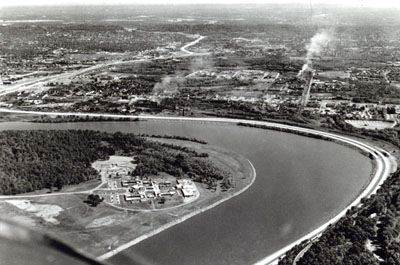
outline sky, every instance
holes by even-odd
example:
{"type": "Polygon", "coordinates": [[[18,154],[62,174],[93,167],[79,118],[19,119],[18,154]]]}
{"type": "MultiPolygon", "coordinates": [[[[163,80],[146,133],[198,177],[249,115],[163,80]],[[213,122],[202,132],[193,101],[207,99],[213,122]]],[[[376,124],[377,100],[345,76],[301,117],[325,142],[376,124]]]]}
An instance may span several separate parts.
{"type": "Polygon", "coordinates": [[[13,1],[5,0],[0,0],[0,6],[31,5],[80,5],[84,4],[89,5],[107,5],[130,4],[134,5],[137,4],[242,4],[253,3],[257,4],[276,3],[295,3],[310,4],[308,3],[316,4],[321,3],[348,6],[380,8],[400,8],[400,0],[325,0],[248,0],[250,1],[242,0],[11,0],[13,1]]]}

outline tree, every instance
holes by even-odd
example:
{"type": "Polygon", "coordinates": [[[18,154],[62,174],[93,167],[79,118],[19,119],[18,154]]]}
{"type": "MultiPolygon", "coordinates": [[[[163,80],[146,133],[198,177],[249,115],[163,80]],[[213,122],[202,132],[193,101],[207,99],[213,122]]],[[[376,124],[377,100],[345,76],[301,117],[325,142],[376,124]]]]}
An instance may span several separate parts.
{"type": "Polygon", "coordinates": [[[52,193],[53,191],[53,182],[54,181],[50,180],[49,181],[45,183],[45,188],[49,189],[49,192],[52,193]]]}
{"type": "Polygon", "coordinates": [[[166,202],[166,198],[165,197],[161,197],[160,202],[162,204],[164,204],[166,202]]]}
{"type": "Polygon", "coordinates": [[[101,195],[95,194],[89,194],[86,201],[84,202],[86,203],[92,207],[96,207],[99,204],[105,199],[100,196],[101,195]]]}
{"type": "Polygon", "coordinates": [[[59,177],[58,177],[55,182],[54,186],[60,191],[62,188],[64,184],[63,180],[59,177]]]}

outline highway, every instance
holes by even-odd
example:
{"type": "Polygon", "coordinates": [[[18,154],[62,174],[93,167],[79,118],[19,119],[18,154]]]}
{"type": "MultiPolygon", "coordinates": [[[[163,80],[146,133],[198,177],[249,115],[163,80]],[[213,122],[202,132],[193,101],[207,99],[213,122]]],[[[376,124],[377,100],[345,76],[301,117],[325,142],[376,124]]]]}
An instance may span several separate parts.
{"type": "Polygon", "coordinates": [[[257,262],[253,265],[260,265],[273,264],[283,255],[294,246],[307,239],[311,239],[316,237],[324,231],[328,225],[337,221],[344,215],[348,209],[359,204],[361,200],[361,198],[369,196],[375,192],[383,182],[390,174],[392,169],[396,167],[393,164],[393,159],[389,159],[389,157],[385,157],[380,149],[360,141],[336,134],[309,129],[288,125],[274,123],[261,121],[257,121],[238,119],[216,118],[203,118],[181,117],[169,117],[149,115],[127,115],[109,114],[87,113],[53,112],[25,111],[0,108],[0,112],[24,114],[47,115],[53,116],[57,115],[68,116],[81,116],[98,117],[142,119],[147,120],[151,119],[160,120],[183,121],[214,122],[235,124],[240,122],[241,123],[256,125],[262,125],[274,128],[281,128],[318,135],[324,136],[335,140],[344,143],[354,146],[359,149],[372,154],[376,162],[376,171],[374,176],[369,184],[359,195],[359,196],[344,209],[330,220],[313,231],[295,241],[289,245],[257,262]]]}
{"type": "Polygon", "coordinates": [[[121,60],[116,61],[112,61],[98,64],[90,67],[77,70],[49,76],[38,78],[36,80],[28,81],[20,83],[13,85],[9,85],[3,86],[3,90],[0,91],[0,96],[4,96],[8,94],[20,91],[23,91],[31,89],[37,85],[41,84],[45,84],[51,82],[56,82],[60,80],[65,79],[72,78],[78,75],[97,70],[102,68],[120,64],[129,63],[133,63],[147,61],[143,59],[137,59],[135,60],[129,60],[125,61],[121,60]]]}
{"type": "MultiPolygon", "coordinates": [[[[305,240],[314,238],[318,236],[325,230],[328,225],[337,221],[344,215],[348,209],[359,204],[362,198],[372,195],[396,167],[395,158],[384,156],[381,149],[358,140],[336,134],[293,126],[268,122],[237,119],[215,118],[170,117],[149,115],[128,115],[89,113],[57,112],[23,111],[4,108],[0,108],[0,112],[6,113],[27,114],[44,115],[53,116],[60,115],[64,116],[103,117],[115,118],[150,119],[184,121],[211,122],[236,124],[241,123],[256,125],[263,125],[272,128],[281,128],[301,132],[324,136],[337,141],[354,146],[359,149],[372,154],[376,162],[376,169],[375,174],[369,184],[364,190],[360,192],[359,196],[344,209],[329,221],[285,247],[274,253],[258,261],[253,265],[264,265],[276,263],[278,259],[294,246],[305,240]]],[[[67,78],[71,78],[77,75],[96,70],[116,64],[137,62],[146,60],[142,59],[140,60],[122,61],[122,60],[105,63],[79,70],[41,78],[35,80],[12,86],[7,86],[4,90],[0,91],[0,96],[2,96],[19,91],[30,89],[39,83],[52,82],[67,78]]],[[[187,44],[180,49],[187,54],[180,56],[183,57],[188,56],[203,55],[186,50],[206,37],[200,35],[199,38],[187,44]]],[[[48,196],[57,196],[55,195],[45,194],[48,196]]],[[[57,195],[63,195],[62,193],[58,193],[57,195]]]]}
{"type": "Polygon", "coordinates": [[[201,40],[205,38],[205,36],[199,36],[199,38],[189,43],[182,47],[181,46],[181,51],[182,51],[190,55],[194,55],[196,53],[187,50],[187,48],[188,48],[196,44],[201,41],[201,40]]]}
{"type": "MultiPolygon", "coordinates": [[[[64,79],[70,79],[74,77],[82,74],[91,72],[107,67],[120,64],[124,64],[144,62],[148,62],[159,58],[155,58],[153,59],[145,59],[123,60],[117,60],[101,63],[96,65],[81,69],[39,78],[34,80],[30,80],[12,85],[3,85],[0,90],[0,97],[9,94],[16,92],[23,91],[33,90],[35,86],[42,85],[41,88],[46,84],[52,82],[57,82],[64,79]]],[[[205,36],[196,35],[200,37],[195,40],[187,44],[179,49],[186,54],[176,55],[165,58],[163,59],[172,58],[181,58],[191,56],[202,56],[210,54],[208,53],[195,53],[186,49],[196,44],[205,38],[205,36]]]]}
{"type": "Polygon", "coordinates": [[[359,196],[344,209],[329,221],[278,251],[262,259],[253,265],[264,265],[276,263],[278,259],[294,246],[305,240],[314,238],[320,235],[326,228],[330,224],[334,223],[344,216],[347,210],[354,206],[358,205],[363,197],[367,197],[376,192],[377,189],[396,167],[393,157],[387,157],[383,154],[381,149],[360,141],[336,134],[288,125],[281,124],[262,121],[257,121],[238,119],[216,118],[204,118],[182,117],[172,117],[148,115],[126,115],[110,114],[88,113],[54,112],[25,111],[21,110],[15,110],[0,108],[0,112],[24,114],[47,115],[54,116],[58,115],[67,116],[82,116],[97,117],[120,118],[126,118],[150,120],[150,119],[159,120],[184,121],[206,122],[229,123],[231,124],[242,123],[254,125],[262,125],[274,128],[280,128],[317,135],[321,135],[340,142],[351,145],[359,149],[372,154],[376,162],[375,174],[369,184],[359,195],[359,196]]]}

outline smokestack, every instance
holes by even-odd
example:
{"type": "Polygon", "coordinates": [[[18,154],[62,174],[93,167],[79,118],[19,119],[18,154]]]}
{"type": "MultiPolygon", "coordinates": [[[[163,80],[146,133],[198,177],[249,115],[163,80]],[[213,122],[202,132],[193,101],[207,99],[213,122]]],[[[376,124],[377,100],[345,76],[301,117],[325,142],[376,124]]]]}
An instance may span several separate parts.
{"type": "Polygon", "coordinates": [[[308,102],[310,97],[310,92],[312,84],[314,73],[313,71],[307,71],[307,82],[304,90],[302,96],[300,104],[303,108],[307,105],[308,102]]]}
{"type": "Polygon", "coordinates": [[[320,56],[322,50],[327,46],[331,39],[331,36],[326,32],[316,33],[311,39],[310,42],[306,47],[307,51],[305,62],[297,76],[299,77],[303,77],[307,82],[301,97],[299,107],[299,111],[300,113],[307,104],[309,100],[311,87],[313,78],[315,72],[312,67],[312,58],[315,56],[320,56]]]}

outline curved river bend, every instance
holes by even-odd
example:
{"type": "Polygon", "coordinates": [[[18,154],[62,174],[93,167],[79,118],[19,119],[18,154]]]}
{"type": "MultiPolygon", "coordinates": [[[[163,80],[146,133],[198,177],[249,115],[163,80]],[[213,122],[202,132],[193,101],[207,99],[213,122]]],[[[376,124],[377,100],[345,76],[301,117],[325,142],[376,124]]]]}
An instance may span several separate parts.
{"type": "Polygon", "coordinates": [[[209,143],[240,153],[253,162],[257,172],[257,178],[254,184],[244,193],[212,209],[198,215],[178,225],[168,229],[112,257],[108,262],[118,264],[136,264],[135,260],[145,264],[175,265],[180,264],[191,265],[230,264],[251,264],[280,249],[324,223],[347,206],[356,196],[368,181],[372,168],[370,160],[354,150],[335,143],[282,132],[243,127],[225,124],[152,120],[137,122],[106,122],[43,124],[12,122],[0,123],[0,130],[9,129],[89,129],[113,132],[117,131],[153,134],[168,134],[194,137],[205,140],[209,143]]]}

